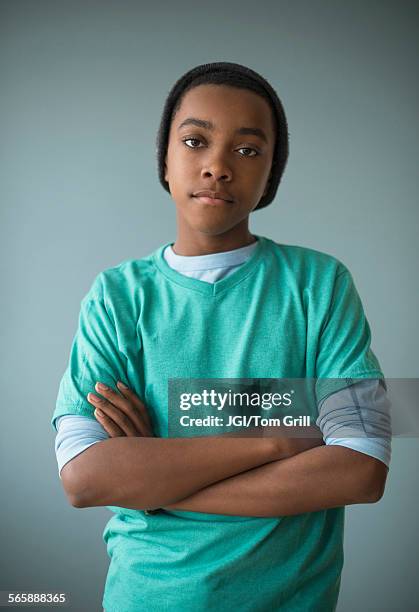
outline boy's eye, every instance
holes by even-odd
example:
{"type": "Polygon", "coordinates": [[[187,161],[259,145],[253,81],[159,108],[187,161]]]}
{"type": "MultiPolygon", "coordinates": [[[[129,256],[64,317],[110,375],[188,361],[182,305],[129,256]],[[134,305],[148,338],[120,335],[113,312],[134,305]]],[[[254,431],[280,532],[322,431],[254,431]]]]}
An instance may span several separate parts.
{"type": "Polygon", "coordinates": [[[259,154],[255,149],[248,147],[243,147],[238,150],[253,151],[254,155],[243,155],[246,157],[253,157],[259,154]]]}
{"type": "MultiPolygon", "coordinates": [[[[253,152],[253,155],[248,154],[244,155],[241,156],[245,157],[253,157],[259,155],[258,151],[257,150],[250,147],[242,147],[237,150],[240,150],[249,151],[253,152]]],[[[190,137],[182,140],[188,148],[201,148],[197,146],[191,146],[186,144],[187,142],[192,141],[196,143],[203,142],[198,138],[194,137],[190,137]]]]}
{"type": "MultiPolygon", "coordinates": [[[[190,141],[201,142],[198,138],[185,138],[187,139],[183,139],[182,143],[183,142],[186,144],[186,142],[190,141]]],[[[199,148],[194,146],[190,147],[188,146],[190,145],[187,145],[189,148],[199,148]]]]}

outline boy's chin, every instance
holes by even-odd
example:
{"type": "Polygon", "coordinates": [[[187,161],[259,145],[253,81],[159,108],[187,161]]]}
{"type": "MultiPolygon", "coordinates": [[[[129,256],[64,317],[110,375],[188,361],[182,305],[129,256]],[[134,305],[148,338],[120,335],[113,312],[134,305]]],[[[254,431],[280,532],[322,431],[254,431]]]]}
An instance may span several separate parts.
{"type": "Polygon", "coordinates": [[[196,232],[196,231],[200,232],[209,236],[217,236],[225,233],[232,230],[236,225],[239,225],[239,222],[235,223],[233,222],[227,223],[214,222],[212,223],[196,223],[191,226],[191,229],[196,232]]]}

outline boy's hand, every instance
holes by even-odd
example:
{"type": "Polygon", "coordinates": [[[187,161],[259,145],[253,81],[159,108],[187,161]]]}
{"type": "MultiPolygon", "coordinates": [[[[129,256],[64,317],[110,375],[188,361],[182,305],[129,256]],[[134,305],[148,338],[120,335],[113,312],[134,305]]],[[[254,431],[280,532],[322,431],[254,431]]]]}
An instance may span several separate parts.
{"type": "Polygon", "coordinates": [[[95,407],[95,417],[111,437],[129,436],[144,437],[153,437],[154,435],[150,419],[144,404],[136,394],[130,389],[118,381],[117,386],[122,396],[109,387],[100,383],[96,383],[95,388],[104,398],[99,397],[90,392],[87,396],[87,400],[95,407]]]}

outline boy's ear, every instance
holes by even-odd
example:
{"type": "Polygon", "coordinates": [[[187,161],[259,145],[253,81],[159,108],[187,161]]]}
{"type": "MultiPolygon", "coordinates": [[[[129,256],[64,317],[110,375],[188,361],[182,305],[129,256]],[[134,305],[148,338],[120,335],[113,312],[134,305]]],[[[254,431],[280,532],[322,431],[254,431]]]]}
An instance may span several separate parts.
{"type": "Polygon", "coordinates": [[[268,190],[270,183],[271,176],[270,176],[267,181],[265,189],[262,195],[263,198],[266,194],[268,190]]]}
{"type": "Polygon", "coordinates": [[[271,171],[267,180],[264,192],[263,192],[262,196],[263,198],[266,194],[269,188],[270,183],[272,176],[272,168],[271,166],[271,171]]]}

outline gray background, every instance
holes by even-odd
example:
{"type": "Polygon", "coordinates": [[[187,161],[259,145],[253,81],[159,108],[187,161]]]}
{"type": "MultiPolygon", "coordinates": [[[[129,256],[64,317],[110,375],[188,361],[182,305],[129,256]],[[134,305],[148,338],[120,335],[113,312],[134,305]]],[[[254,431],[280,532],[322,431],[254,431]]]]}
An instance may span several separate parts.
{"type": "MultiPolygon", "coordinates": [[[[417,84],[418,10],[415,2],[399,1],[216,2],[200,6],[194,2],[35,2],[1,2],[0,62],[1,78],[1,116],[2,310],[3,336],[1,458],[1,590],[64,590],[73,598],[73,610],[99,610],[108,562],[101,534],[110,514],[105,508],[75,509],[68,504],[59,480],[54,452],[54,433],[49,422],[76,328],[80,302],[97,273],[126,259],[143,257],[165,242],[175,239],[175,204],[157,181],[155,138],[165,97],[175,80],[195,65],[213,61],[233,61],[250,66],[268,79],[283,100],[290,126],[290,160],[273,205],[251,216],[251,231],[281,242],[311,247],[338,256],[352,271],[372,329],[374,349],[387,377],[417,377],[418,310],[417,267],[418,210],[417,206],[418,92],[417,84]]],[[[417,463],[418,439],[396,439],[393,444],[393,459],[385,496],[376,504],[347,507],[344,568],[338,612],[412,610],[418,607],[417,463]]]]}

